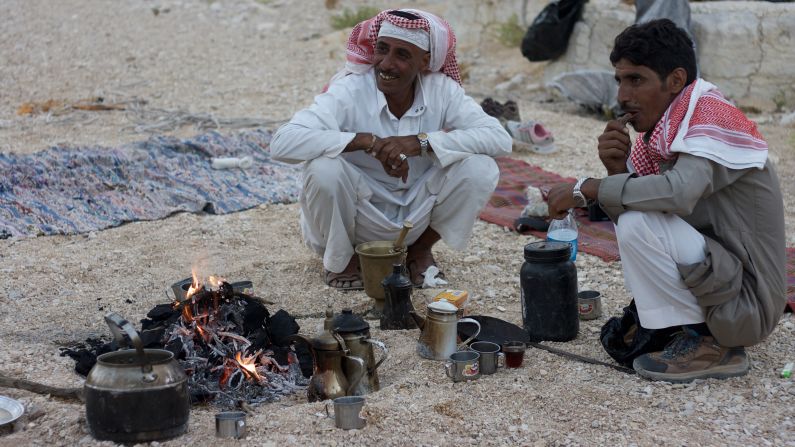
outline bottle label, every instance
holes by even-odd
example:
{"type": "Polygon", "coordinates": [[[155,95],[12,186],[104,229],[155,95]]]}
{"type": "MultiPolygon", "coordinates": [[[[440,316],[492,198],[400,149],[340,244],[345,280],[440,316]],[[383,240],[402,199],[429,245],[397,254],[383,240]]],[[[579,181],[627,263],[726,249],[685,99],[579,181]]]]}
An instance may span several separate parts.
{"type": "Polygon", "coordinates": [[[570,244],[571,248],[571,254],[570,258],[572,261],[576,261],[578,238],[578,233],[576,230],[566,229],[559,229],[549,232],[547,235],[547,240],[549,241],[566,242],[570,244]]]}

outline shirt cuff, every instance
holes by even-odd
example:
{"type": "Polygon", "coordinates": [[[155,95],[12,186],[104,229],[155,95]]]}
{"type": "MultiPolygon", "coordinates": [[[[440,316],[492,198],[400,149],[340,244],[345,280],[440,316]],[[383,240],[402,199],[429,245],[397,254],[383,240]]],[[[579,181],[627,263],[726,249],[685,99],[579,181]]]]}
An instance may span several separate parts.
{"type": "Polygon", "coordinates": [[[467,157],[471,154],[453,150],[444,149],[448,139],[447,132],[443,131],[436,131],[427,133],[430,146],[432,150],[428,152],[428,155],[432,157],[434,164],[443,168],[467,157]]]}
{"type": "Polygon", "coordinates": [[[351,141],[356,137],[356,133],[344,132],[340,132],[339,137],[339,141],[338,146],[335,146],[326,151],[324,155],[330,158],[334,158],[340,155],[351,141]]]}
{"type": "Polygon", "coordinates": [[[617,222],[619,215],[626,211],[622,201],[622,196],[625,185],[629,179],[635,177],[635,174],[625,173],[609,176],[601,179],[598,192],[598,200],[602,208],[612,221],[617,222]]]}

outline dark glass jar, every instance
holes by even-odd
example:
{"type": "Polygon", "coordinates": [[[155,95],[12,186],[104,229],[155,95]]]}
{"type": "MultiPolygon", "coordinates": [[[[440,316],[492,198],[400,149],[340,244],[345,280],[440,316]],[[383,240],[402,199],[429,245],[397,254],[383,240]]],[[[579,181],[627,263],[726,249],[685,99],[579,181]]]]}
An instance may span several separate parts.
{"type": "Polygon", "coordinates": [[[527,244],[524,248],[525,261],[521,268],[520,276],[523,325],[532,341],[567,341],[576,338],[579,327],[577,300],[577,274],[575,264],[570,259],[570,244],[561,242],[541,241],[527,244]]]}

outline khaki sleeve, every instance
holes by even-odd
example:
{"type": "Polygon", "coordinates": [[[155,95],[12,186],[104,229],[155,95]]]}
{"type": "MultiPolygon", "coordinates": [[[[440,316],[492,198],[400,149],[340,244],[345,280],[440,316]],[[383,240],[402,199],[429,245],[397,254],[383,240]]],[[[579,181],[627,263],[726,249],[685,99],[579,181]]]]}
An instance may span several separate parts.
{"type": "Polygon", "coordinates": [[[620,174],[607,177],[601,181],[598,193],[598,200],[605,213],[615,222],[623,212],[628,210],[665,212],[685,216],[691,214],[698,201],[731,182],[736,175],[741,175],[742,171],[734,171],[738,174],[726,175],[729,170],[705,158],[684,154],[680,154],[674,166],[660,175],[650,175],[639,177],[635,174],[620,174]]]}

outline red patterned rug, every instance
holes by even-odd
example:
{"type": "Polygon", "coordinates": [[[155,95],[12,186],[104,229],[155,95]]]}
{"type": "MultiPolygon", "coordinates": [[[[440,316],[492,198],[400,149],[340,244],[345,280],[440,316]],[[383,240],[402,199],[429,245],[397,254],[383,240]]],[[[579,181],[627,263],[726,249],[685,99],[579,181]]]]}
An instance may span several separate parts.
{"type": "MultiPolygon", "coordinates": [[[[527,186],[546,187],[563,182],[575,182],[575,178],[568,178],[549,172],[520,160],[513,159],[509,157],[500,157],[496,159],[500,170],[500,179],[495,192],[479,216],[482,220],[508,228],[515,231],[515,222],[528,202],[524,193],[527,186]]],[[[587,213],[583,210],[577,210],[577,218],[579,229],[578,250],[597,256],[606,261],[615,261],[620,259],[613,225],[610,221],[596,222],[589,221],[587,213]]],[[[795,248],[787,248],[787,297],[790,308],[795,312],[795,248]]],[[[545,232],[532,230],[528,232],[540,238],[547,236],[545,232]]]]}

